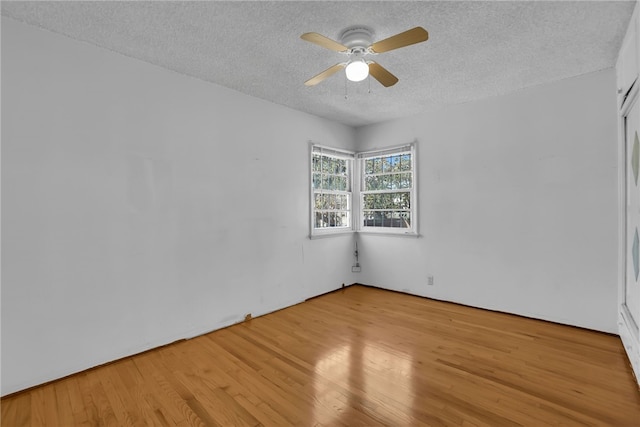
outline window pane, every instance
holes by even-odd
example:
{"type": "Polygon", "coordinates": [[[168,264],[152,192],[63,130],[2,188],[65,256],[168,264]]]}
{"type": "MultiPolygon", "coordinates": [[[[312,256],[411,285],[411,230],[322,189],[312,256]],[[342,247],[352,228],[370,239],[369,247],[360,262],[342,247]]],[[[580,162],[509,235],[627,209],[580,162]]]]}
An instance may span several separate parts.
{"type": "Polygon", "coordinates": [[[384,188],[387,189],[394,189],[394,175],[386,175],[383,177],[384,183],[384,188]]]}
{"type": "Polygon", "coordinates": [[[326,156],[322,156],[321,161],[322,159],[321,167],[321,171],[325,173],[329,172],[329,162],[330,158],[326,156]]]}
{"type": "Polygon", "coordinates": [[[388,211],[385,211],[383,214],[382,219],[383,217],[382,226],[385,227],[392,227],[392,223],[391,218],[392,212],[388,211]]]}
{"type": "Polygon", "coordinates": [[[399,174],[392,174],[394,175],[390,176],[392,182],[391,189],[397,189],[401,188],[400,185],[400,178],[399,174]]]}
{"type": "Polygon", "coordinates": [[[400,219],[396,211],[392,212],[389,212],[388,218],[389,222],[388,226],[390,227],[397,228],[399,227],[399,221],[400,219]]]}
{"type": "Polygon", "coordinates": [[[336,205],[338,210],[348,211],[349,210],[349,206],[347,198],[347,196],[343,195],[337,195],[337,201],[336,205]]]}
{"type": "Polygon", "coordinates": [[[382,171],[382,159],[380,158],[375,158],[373,159],[374,165],[374,173],[381,173],[382,171]]]}
{"type": "Polygon", "coordinates": [[[365,179],[365,191],[370,191],[377,190],[377,177],[373,176],[366,176],[365,179]]]}
{"type": "Polygon", "coordinates": [[[400,215],[401,213],[402,212],[394,211],[391,216],[392,220],[392,222],[391,226],[394,227],[399,228],[404,227],[404,224],[400,215]]]}
{"type": "Polygon", "coordinates": [[[374,163],[373,159],[366,159],[365,162],[365,174],[372,174],[374,171],[374,163]]]}
{"type": "Polygon", "coordinates": [[[334,179],[335,189],[341,191],[346,191],[347,189],[347,177],[345,176],[336,176],[338,177],[334,177],[334,179]]]}
{"type": "Polygon", "coordinates": [[[377,176],[369,176],[365,177],[365,191],[388,190],[393,190],[393,175],[379,175],[377,176]]]}
{"type": "Polygon", "coordinates": [[[399,184],[397,188],[402,189],[407,189],[412,188],[412,175],[413,174],[409,173],[398,174],[399,180],[399,184]]]}
{"type": "Polygon", "coordinates": [[[362,226],[367,227],[367,226],[371,226],[369,223],[369,222],[372,218],[371,212],[369,211],[363,211],[362,216],[362,226]]]}
{"type": "Polygon", "coordinates": [[[403,154],[401,157],[400,170],[404,171],[408,171],[411,170],[411,155],[409,154],[403,154]]]}
{"type": "Polygon", "coordinates": [[[411,173],[404,173],[402,174],[376,175],[377,176],[365,176],[364,181],[364,191],[388,190],[405,189],[411,188],[412,184],[411,177],[411,173]]]}
{"type": "Polygon", "coordinates": [[[386,180],[386,184],[385,188],[390,189],[410,189],[412,186],[412,173],[403,173],[401,174],[395,174],[387,176],[386,180]]]}
{"type": "Polygon", "coordinates": [[[321,156],[317,154],[314,154],[312,160],[312,171],[315,172],[320,171],[321,156]]]}
{"type": "Polygon", "coordinates": [[[401,210],[410,208],[410,194],[407,192],[401,192],[399,193],[366,194],[365,194],[363,199],[363,209],[394,209],[401,210]]]}
{"type": "Polygon", "coordinates": [[[411,213],[406,211],[402,212],[400,212],[400,218],[402,218],[404,225],[405,223],[404,228],[410,228],[411,226],[411,213]]]}
{"type": "Polygon", "coordinates": [[[363,226],[368,227],[378,227],[401,228],[410,228],[410,213],[406,211],[393,211],[389,210],[387,211],[364,211],[363,218],[363,226]]]}
{"type": "Polygon", "coordinates": [[[389,172],[390,170],[390,157],[383,157],[381,158],[382,162],[382,172],[389,172]]]}
{"type": "Polygon", "coordinates": [[[391,161],[391,171],[396,172],[400,170],[400,156],[398,155],[394,155],[396,156],[392,156],[391,161]]]}
{"type": "Polygon", "coordinates": [[[380,175],[376,176],[369,177],[371,178],[371,191],[382,190],[386,189],[386,185],[385,183],[384,176],[380,175]]]}
{"type": "Polygon", "coordinates": [[[313,222],[313,228],[350,227],[349,218],[350,199],[349,195],[340,194],[314,193],[314,208],[315,212],[313,222]]]}
{"type": "Polygon", "coordinates": [[[343,227],[347,227],[348,225],[348,216],[347,212],[340,212],[339,215],[340,215],[339,226],[343,227]]]}
{"type": "Polygon", "coordinates": [[[375,225],[375,217],[374,212],[369,211],[365,211],[364,217],[364,221],[363,226],[367,226],[372,227],[375,225]]]}
{"type": "Polygon", "coordinates": [[[321,187],[321,174],[319,173],[313,173],[312,184],[312,188],[315,189],[320,189],[321,187]]]}

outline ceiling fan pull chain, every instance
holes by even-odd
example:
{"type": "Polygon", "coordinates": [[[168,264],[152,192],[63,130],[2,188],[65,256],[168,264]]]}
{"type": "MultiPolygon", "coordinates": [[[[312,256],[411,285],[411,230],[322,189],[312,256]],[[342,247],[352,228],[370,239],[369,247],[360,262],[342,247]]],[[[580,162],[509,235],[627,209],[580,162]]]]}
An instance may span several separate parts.
{"type": "Polygon", "coordinates": [[[345,100],[348,100],[348,93],[347,78],[345,73],[344,83],[345,81],[345,100]]]}

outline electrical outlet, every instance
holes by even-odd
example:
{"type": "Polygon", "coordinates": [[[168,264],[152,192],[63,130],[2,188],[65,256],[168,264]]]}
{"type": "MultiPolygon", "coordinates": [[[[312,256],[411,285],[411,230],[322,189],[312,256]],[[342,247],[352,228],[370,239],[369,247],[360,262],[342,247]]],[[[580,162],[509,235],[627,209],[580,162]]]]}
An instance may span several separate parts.
{"type": "Polygon", "coordinates": [[[361,267],[358,262],[356,265],[352,266],[352,272],[361,272],[361,267]]]}
{"type": "Polygon", "coordinates": [[[428,275],[428,280],[427,284],[430,286],[433,286],[434,284],[434,277],[430,275],[429,277],[428,275]]]}

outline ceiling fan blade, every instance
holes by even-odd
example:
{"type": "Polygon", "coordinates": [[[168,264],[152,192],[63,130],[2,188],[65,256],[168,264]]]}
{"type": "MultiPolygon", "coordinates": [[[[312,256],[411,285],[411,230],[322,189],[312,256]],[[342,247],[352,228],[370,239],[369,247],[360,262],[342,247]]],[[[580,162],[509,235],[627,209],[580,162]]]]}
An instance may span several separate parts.
{"type": "Polygon", "coordinates": [[[334,65],[308,80],[305,83],[306,86],[313,86],[319,83],[334,74],[338,71],[345,67],[346,64],[340,63],[335,65],[334,65]]]}
{"type": "Polygon", "coordinates": [[[348,50],[347,47],[333,40],[318,33],[312,32],[301,34],[301,39],[315,44],[328,49],[340,52],[348,50]]]}
{"type": "Polygon", "coordinates": [[[416,27],[375,43],[370,48],[376,53],[382,53],[428,40],[428,33],[423,27],[416,27]]]}
{"type": "Polygon", "coordinates": [[[383,67],[377,63],[371,62],[369,65],[369,73],[384,86],[388,87],[392,86],[398,82],[398,78],[392,74],[387,70],[383,67]]]}

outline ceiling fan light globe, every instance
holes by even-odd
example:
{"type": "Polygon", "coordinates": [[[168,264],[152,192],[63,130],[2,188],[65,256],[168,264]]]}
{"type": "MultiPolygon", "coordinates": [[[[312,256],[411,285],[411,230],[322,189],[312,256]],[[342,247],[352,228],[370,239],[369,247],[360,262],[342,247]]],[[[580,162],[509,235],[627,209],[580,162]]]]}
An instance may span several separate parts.
{"type": "Polygon", "coordinates": [[[345,71],[347,79],[354,82],[358,82],[366,79],[369,74],[369,67],[367,63],[363,61],[353,61],[347,65],[345,71]]]}

